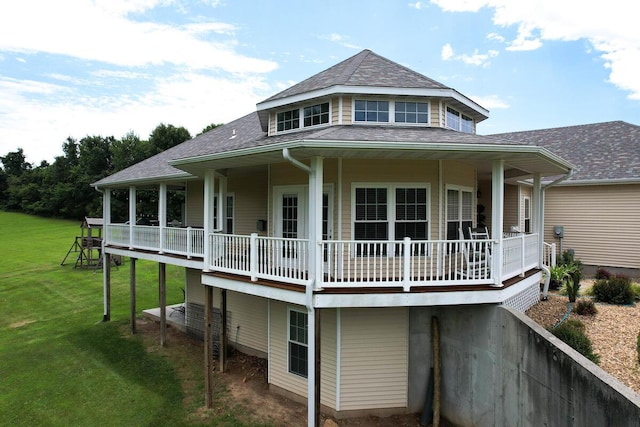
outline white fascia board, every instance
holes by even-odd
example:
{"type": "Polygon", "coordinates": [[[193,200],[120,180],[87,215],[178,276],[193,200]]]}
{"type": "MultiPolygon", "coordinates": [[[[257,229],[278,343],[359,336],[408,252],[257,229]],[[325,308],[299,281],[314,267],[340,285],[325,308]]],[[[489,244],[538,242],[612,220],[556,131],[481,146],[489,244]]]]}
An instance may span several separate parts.
{"type": "Polygon", "coordinates": [[[619,185],[640,184],[640,178],[627,178],[623,179],[605,179],[583,180],[570,180],[562,182],[557,184],[557,186],[587,186],[610,185],[619,185]]]}
{"type": "Polygon", "coordinates": [[[194,163],[228,159],[243,156],[257,155],[281,151],[285,148],[292,150],[297,148],[320,149],[328,148],[355,149],[365,150],[372,149],[411,150],[433,151],[502,153],[515,153],[536,154],[544,157],[554,163],[561,168],[568,170],[574,169],[574,166],[544,148],[536,146],[502,145],[446,143],[431,143],[427,145],[423,143],[413,142],[378,141],[372,142],[329,140],[307,140],[303,139],[262,146],[243,149],[195,157],[173,160],[168,163],[175,167],[183,165],[194,163]]]}
{"type": "Polygon", "coordinates": [[[338,94],[371,95],[405,96],[428,97],[447,97],[452,98],[472,109],[487,119],[489,116],[489,111],[473,101],[451,88],[435,89],[419,88],[362,86],[337,85],[326,88],[320,89],[270,101],[265,101],[257,104],[257,111],[267,110],[312,99],[331,96],[338,94]]]}
{"type": "Polygon", "coordinates": [[[201,281],[203,285],[224,289],[241,293],[248,294],[285,302],[304,306],[306,303],[306,294],[302,292],[291,291],[258,284],[254,284],[236,280],[214,276],[209,274],[201,274],[201,281]]]}
{"type": "Polygon", "coordinates": [[[185,257],[163,255],[158,253],[146,252],[111,247],[109,246],[105,246],[105,252],[110,254],[145,260],[184,267],[200,270],[204,269],[204,263],[202,260],[194,259],[188,259],[185,257]]]}
{"type": "Polygon", "coordinates": [[[464,305],[491,304],[500,304],[535,284],[539,283],[542,277],[542,272],[538,272],[514,285],[504,288],[498,288],[494,290],[449,292],[426,292],[422,293],[402,292],[400,288],[398,293],[378,294],[315,294],[313,303],[315,308],[325,308],[348,307],[352,308],[373,307],[392,307],[425,306],[464,305]]]}
{"type": "Polygon", "coordinates": [[[178,181],[185,181],[198,178],[184,171],[180,171],[180,173],[169,175],[163,175],[141,178],[137,178],[122,180],[99,184],[100,185],[90,184],[90,185],[97,189],[102,188],[116,188],[125,187],[133,185],[146,185],[157,184],[160,182],[172,183],[178,181]]]}

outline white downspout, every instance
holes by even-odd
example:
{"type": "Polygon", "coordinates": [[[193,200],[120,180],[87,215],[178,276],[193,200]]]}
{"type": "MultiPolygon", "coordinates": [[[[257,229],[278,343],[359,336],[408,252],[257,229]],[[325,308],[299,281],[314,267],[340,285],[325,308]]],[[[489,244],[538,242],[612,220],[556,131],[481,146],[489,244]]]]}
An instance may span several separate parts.
{"type": "MultiPolygon", "coordinates": [[[[575,171],[572,168],[568,173],[557,179],[545,185],[541,186],[540,190],[539,215],[539,221],[540,225],[539,229],[540,237],[540,241],[544,243],[544,216],[545,194],[546,189],[558,184],[568,179],[573,175],[575,171]]],[[[543,289],[543,293],[542,297],[545,301],[548,297],[548,292],[550,281],[550,269],[541,262],[540,264],[542,269],[545,273],[545,281],[543,289]]]]}
{"type": "MultiPolygon", "coordinates": [[[[308,360],[307,379],[307,385],[308,427],[315,427],[316,410],[315,405],[315,387],[317,379],[315,378],[316,366],[315,356],[316,352],[315,344],[316,340],[315,333],[316,328],[315,321],[315,310],[313,302],[313,289],[315,286],[315,276],[313,282],[308,284],[305,289],[305,303],[307,311],[307,326],[308,330],[307,355],[308,360]]],[[[283,158],[296,167],[308,173],[310,181],[315,181],[315,175],[312,168],[292,157],[287,147],[282,149],[283,158]]],[[[316,247],[317,239],[316,231],[311,231],[309,240],[310,244],[310,256],[314,265],[316,264],[316,252],[319,252],[316,247]]],[[[312,188],[316,182],[310,182],[310,194],[315,196],[316,191],[312,188]]],[[[317,210],[316,202],[309,200],[310,204],[317,210]]],[[[315,230],[315,222],[309,226],[315,230]]],[[[310,215],[316,219],[315,212],[310,215]]],[[[320,201],[323,197],[320,193],[320,201]]]]}

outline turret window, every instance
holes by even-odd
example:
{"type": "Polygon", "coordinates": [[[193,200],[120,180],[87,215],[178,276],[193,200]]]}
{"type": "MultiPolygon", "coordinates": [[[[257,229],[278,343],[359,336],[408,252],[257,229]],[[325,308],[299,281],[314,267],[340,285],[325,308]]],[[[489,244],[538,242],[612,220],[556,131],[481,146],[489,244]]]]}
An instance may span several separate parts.
{"type": "Polygon", "coordinates": [[[389,122],[389,101],[383,101],[355,100],[354,111],[355,115],[354,117],[356,122],[389,122]]]}
{"type": "Polygon", "coordinates": [[[467,133],[473,133],[473,119],[450,107],[446,107],[446,126],[447,128],[467,133]]]}
{"type": "Polygon", "coordinates": [[[323,103],[304,108],[304,127],[312,126],[329,123],[329,103],[323,103]]]}
{"type": "Polygon", "coordinates": [[[395,102],[395,122],[400,123],[415,123],[424,124],[428,123],[428,103],[410,102],[395,102]]]}
{"type": "Polygon", "coordinates": [[[277,114],[277,132],[284,131],[299,128],[299,109],[282,112],[277,114]]]}

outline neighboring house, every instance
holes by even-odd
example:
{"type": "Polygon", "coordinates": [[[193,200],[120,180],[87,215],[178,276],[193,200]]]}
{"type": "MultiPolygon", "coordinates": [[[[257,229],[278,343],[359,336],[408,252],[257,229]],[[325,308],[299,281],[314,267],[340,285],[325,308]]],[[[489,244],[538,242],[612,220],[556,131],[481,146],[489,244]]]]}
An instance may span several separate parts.
{"type": "MultiPolygon", "coordinates": [[[[135,326],[135,259],[149,259],[160,264],[159,285],[163,296],[165,264],[186,267],[186,329],[203,332],[208,356],[213,334],[241,349],[267,358],[270,388],[308,401],[310,426],[320,409],[336,416],[370,413],[420,412],[425,399],[430,349],[431,316],[454,319],[443,326],[449,333],[454,329],[492,331],[483,307],[505,304],[524,310],[538,301],[545,260],[540,217],[543,179],[571,173],[572,165],[544,147],[475,134],[476,124],[488,118],[488,111],[458,91],[366,50],[257,104],[257,110],[93,184],[104,194],[105,256],[119,255],[132,258],[132,318],[135,326]],[[157,189],[159,226],[136,225],[136,189],[157,189]],[[518,203],[517,183],[528,179],[534,184],[527,189],[530,216],[521,220],[529,234],[507,234],[519,214],[506,211],[503,206],[518,203]],[[111,194],[125,189],[129,192],[129,222],[115,223],[111,220],[111,194]],[[183,191],[186,199],[183,218],[167,218],[166,202],[169,191],[183,191]],[[478,225],[478,197],[491,207],[483,212],[490,239],[469,241],[469,229],[478,225]],[[218,333],[210,328],[218,312],[224,325],[218,333]],[[177,219],[184,228],[166,226],[177,219]]],[[[453,407],[468,387],[491,376],[507,379],[499,365],[482,366],[486,353],[475,351],[487,344],[474,338],[447,341],[443,351],[456,378],[468,373],[467,386],[445,388],[443,400],[453,407]],[[457,344],[473,349],[464,356],[453,350],[457,344]]],[[[472,417],[492,404],[484,397],[465,413],[466,403],[458,402],[458,417],[472,417]]],[[[105,319],[110,318],[110,263],[105,261],[105,319]]]]}
{"type": "MultiPolygon", "coordinates": [[[[555,185],[545,192],[544,231],[545,240],[556,243],[557,251],[571,249],[575,251],[575,256],[586,265],[634,269],[633,274],[637,274],[640,267],[640,148],[640,127],[621,121],[610,122],[499,134],[493,137],[544,147],[575,165],[575,169],[569,178],[555,185]],[[564,227],[562,240],[553,233],[556,226],[564,227]]],[[[530,191],[530,185],[522,185],[523,191],[530,191]]]]}

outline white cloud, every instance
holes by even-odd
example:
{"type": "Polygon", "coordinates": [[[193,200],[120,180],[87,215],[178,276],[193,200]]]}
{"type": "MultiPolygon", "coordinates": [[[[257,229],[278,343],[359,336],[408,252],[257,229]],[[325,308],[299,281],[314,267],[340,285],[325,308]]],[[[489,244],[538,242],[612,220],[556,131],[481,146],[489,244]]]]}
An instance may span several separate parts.
{"type": "Polygon", "coordinates": [[[472,55],[462,54],[456,55],[451,45],[448,43],[443,46],[441,53],[441,58],[446,61],[449,60],[455,60],[460,61],[468,65],[487,67],[490,63],[490,59],[499,55],[499,52],[496,50],[490,50],[486,53],[482,54],[476,49],[472,55]]]}
{"type": "Polygon", "coordinates": [[[142,0],[131,2],[123,0],[115,2],[104,0],[95,3],[81,0],[69,0],[64,8],[56,2],[32,0],[24,0],[0,7],[0,50],[27,53],[44,52],[69,56],[122,66],[142,66],[169,63],[192,68],[219,69],[234,73],[262,73],[274,70],[277,65],[271,61],[251,58],[235,53],[233,40],[226,44],[209,41],[205,36],[211,32],[229,34],[235,29],[232,25],[215,22],[209,22],[180,26],[128,19],[126,14],[145,10],[164,2],[157,0],[142,0]]]}
{"type": "Polygon", "coordinates": [[[418,1],[414,3],[408,3],[409,7],[414,8],[418,10],[423,9],[425,9],[429,6],[424,2],[418,1]]]}
{"type": "Polygon", "coordinates": [[[554,0],[520,1],[506,0],[430,0],[445,11],[456,12],[476,12],[485,7],[494,10],[493,23],[503,27],[517,26],[517,37],[509,43],[508,50],[533,50],[541,47],[544,41],[573,41],[583,39],[588,41],[601,55],[605,66],[610,70],[609,81],[616,86],[630,93],[630,98],[640,100],[640,81],[637,77],[640,73],[640,31],[638,31],[637,14],[633,12],[627,0],[611,0],[604,2],[587,2],[575,0],[558,1],[554,0]]]}
{"type": "Polygon", "coordinates": [[[478,96],[473,95],[469,97],[481,106],[490,110],[495,109],[507,109],[511,107],[505,100],[501,99],[498,95],[494,95],[478,96]]]}
{"type": "Polygon", "coordinates": [[[344,36],[336,33],[329,33],[331,34],[326,34],[318,36],[319,39],[327,40],[332,42],[337,43],[342,46],[351,49],[361,49],[359,46],[349,41],[350,38],[348,36],[344,36]]]}

